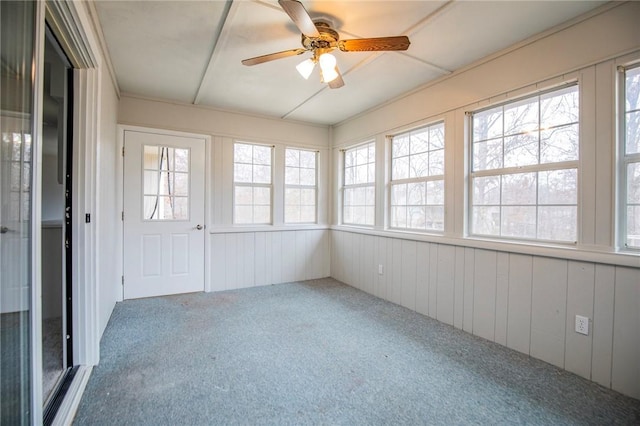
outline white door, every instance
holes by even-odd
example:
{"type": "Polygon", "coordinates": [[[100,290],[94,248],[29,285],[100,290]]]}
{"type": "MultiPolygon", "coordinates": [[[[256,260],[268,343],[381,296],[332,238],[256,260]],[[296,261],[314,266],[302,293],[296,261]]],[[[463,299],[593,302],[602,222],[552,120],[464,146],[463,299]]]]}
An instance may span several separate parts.
{"type": "Polygon", "coordinates": [[[204,291],[204,249],[205,233],[204,229],[205,193],[205,138],[177,136],[126,130],[124,139],[124,298],[129,299],[200,291],[204,291]]]}

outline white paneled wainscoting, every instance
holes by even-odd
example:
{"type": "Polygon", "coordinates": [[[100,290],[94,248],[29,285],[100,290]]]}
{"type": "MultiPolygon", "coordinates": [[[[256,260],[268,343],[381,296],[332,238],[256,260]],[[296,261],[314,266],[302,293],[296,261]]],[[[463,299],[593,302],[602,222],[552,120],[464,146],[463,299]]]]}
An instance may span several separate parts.
{"type": "Polygon", "coordinates": [[[622,393],[640,399],[640,268],[581,261],[421,241],[332,229],[331,234],[331,277],[381,298],[403,306],[465,331],[550,363],[622,393]],[[589,335],[574,332],[576,314],[590,318],[589,335]]]}
{"type": "Polygon", "coordinates": [[[236,231],[224,232],[213,232],[210,236],[211,240],[210,261],[211,275],[209,291],[218,291],[329,277],[330,273],[330,258],[329,229],[310,229],[308,230],[279,230],[255,232],[251,231],[241,232],[236,231]]]}

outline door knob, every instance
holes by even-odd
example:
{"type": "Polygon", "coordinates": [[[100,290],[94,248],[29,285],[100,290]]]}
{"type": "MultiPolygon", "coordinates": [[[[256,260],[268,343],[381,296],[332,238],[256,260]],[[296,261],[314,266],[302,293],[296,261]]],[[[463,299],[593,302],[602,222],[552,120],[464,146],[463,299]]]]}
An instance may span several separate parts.
{"type": "Polygon", "coordinates": [[[4,234],[8,232],[9,230],[10,229],[4,226],[1,226],[0,229],[0,234],[4,234]]]}
{"type": "Polygon", "coordinates": [[[198,224],[196,227],[197,230],[201,230],[205,227],[202,225],[198,224]]]}

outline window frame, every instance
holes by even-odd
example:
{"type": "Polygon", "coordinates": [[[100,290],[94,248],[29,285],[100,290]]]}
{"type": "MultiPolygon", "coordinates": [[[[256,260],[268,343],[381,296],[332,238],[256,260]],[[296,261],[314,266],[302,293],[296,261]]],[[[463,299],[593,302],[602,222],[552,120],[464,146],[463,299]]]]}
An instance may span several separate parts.
{"type": "MultiPolygon", "coordinates": [[[[410,232],[441,235],[445,232],[446,220],[445,208],[446,204],[445,178],[446,138],[445,130],[446,128],[444,118],[406,131],[388,136],[389,162],[389,176],[387,192],[387,201],[386,212],[388,219],[388,229],[393,231],[410,232]],[[436,181],[442,181],[442,204],[430,204],[425,201],[424,207],[435,206],[442,206],[442,229],[428,228],[397,227],[392,225],[393,213],[392,196],[393,186],[414,183],[424,183],[433,182],[436,181]],[[410,135],[417,132],[426,131],[428,135],[430,130],[438,126],[442,126],[442,148],[432,150],[428,149],[424,152],[413,154],[409,151],[408,155],[400,156],[397,158],[406,157],[410,159],[412,155],[423,154],[428,154],[427,165],[427,171],[430,166],[429,158],[432,151],[442,151],[442,173],[437,175],[430,175],[428,172],[426,176],[416,177],[410,177],[394,180],[393,171],[394,167],[393,142],[394,138],[401,136],[410,135]]],[[[405,204],[406,209],[411,205],[405,204]]]]}
{"type": "MultiPolygon", "coordinates": [[[[376,178],[377,169],[376,152],[376,142],[374,138],[365,142],[350,146],[347,148],[341,149],[341,158],[342,162],[341,173],[340,201],[341,199],[340,220],[341,225],[359,227],[373,228],[376,223],[376,205],[377,201],[376,186],[377,185],[376,178]],[[369,224],[365,223],[361,223],[345,222],[345,195],[347,189],[369,188],[369,187],[373,189],[373,223],[369,224]],[[348,152],[352,151],[356,151],[366,146],[368,148],[373,147],[374,153],[372,162],[366,162],[367,166],[373,164],[374,169],[372,182],[350,184],[346,184],[346,157],[348,152]]],[[[365,204],[365,208],[369,205],[365,204]]],[[[350,167],[356,167],[356,165],[350,167]]]]}
{"type": "MultiPolygon", "coordinates": [[[[275,146],[273,145],[250,142],[238,140],[233,140],[232,159],[232,224],[235,226],[259,226],[272,225],[274,222],[274,211],[273,207],[274,201],[274,189],[273,185],[274,177],[274,156],[275,146]],[[265,147],[270,148],[270,183],[241,182],[237,182],[235,174],[236,158],[236,154],[235,149],[236,145],[245,145],[265,147]],[[270,192],[269,203],[270,220],[267,222],[250,222],[238,223],[236,220],[236,187],[245,187],[254,188],[258,187],[265,188],[269,188],[270,192]]],[[[255,165],[252,151],[252,161],[251,166],[255,165]]],[[[254,217],[254,213],[252,210],[252,217],[254,217]]],[[[237,163],[240,164],[249,164],[247,163],[237,163]]],[[[255,207],[254,203],[251,207],[255,207]]]]}
{"type": "MultiPolygon", "coordinates": [[[[285,160],[283,166],[283,184],[284,192],[282,197],[283,209],[283,215],[282,219],[284,224],[292,226],[310,224],[318,224],[318,209],[319,187],[319,152],[317,149],[305,148],[294,146],[284,146],[284,152],[285,160]],[[315,185],[303,185],[299,184],[295,185],[286,183],[287,169],[286,158],[287,150],[304,151],[313,153],[315,158],[314,170],[315,174],[315,185]],[[286,213],[287,199],[286,193],[288,188],[307,189],[313,189],[315,193],[314,198],[314,220],[310,222],[288,222],[286,213]]],[[[302,169],[299,165],[297,168],[302,169]]],[[[299,207],[303,207],[301,203],[299,207]]]]}
{"type": "MultiPolygon", "coordinates": [[[[467,236],[473,238],[489,239],[498,241],[515,242],[530,244],[548,244],[568,246],[576,246],[579,242],[581,221],[580,216],[581,147],[582,139],[581,135],[582,91],[578,80],[571,80],[559,85],[547,88],[467,112],[468,164],[466,222],[467,236]],[[533,99],[537,99],[538,114],[535,132],[538,132],[538,151],[537,164],[504,167],[504,163],[498,168],[479,170],[474,170],[474,116],[479,113],[533,99]],[[502,214],[500,218],[500,235],[476,233],[473,228],[474,218],[474,179],[483,177],[494,176],[502,180],[502,176],[523,174],[536,173],[535,203],[525,205],[536,208],[535,218],[536,237],[530,237],[503,235],[502,214]],[[537,238],[538,228],[539,208],[546,206],[575,206],[575,240],[557,240],[542,238],[537,238]],[[544,95],[564,90],[575,86],[577,91],[578,101],[577,121],[556,124],[547,128],[541,128],[540,101],[544,95]],[[577,159],[545,163],[540,162],[541,131],[565,127],[577,125],[577,159]],[[575,170],[575,204],[541,204],[539,200],[539,172],[575,170]]],[[[504,161],[504,138],[526,133],[527,131],[505,135],[504,122],[504,108],[502,114],[503,126],[500,136],[486,139],[486,141],[501,139],[503,146],[502,158],[504,161]]],[[[503,207],[524,207],[520,204],[502,204],[502,188],[500,192],[500,203],[492,206],[500,208],[501,213],[503,207]]]]}
{"type": "Polygon", "coordinates": [[[629,112],[640,112],[640,109],[627,111],[626,106],[626,79],[627,71],[632,70],[636,70],[640,71],[640,62],[636,62],[630,64],[617,67],[618,82],[617,86],[618,92],[618,136],[617,140],[618,146],[618,160],[617,164],[618,184],[618,204],[617,202],[618,213],[617,217],[618,223],[618,241],[617,248],[623,250],[633,252],[640,252],[640,246],[629,246],[628,221],[627,209],[629,204],[627,200],[628,192],[628,167],[632,164],[636,164],[640,165],[640,152],[628,154],[626,151],[627,133],[627,122],[626,117],[629,112]]]}

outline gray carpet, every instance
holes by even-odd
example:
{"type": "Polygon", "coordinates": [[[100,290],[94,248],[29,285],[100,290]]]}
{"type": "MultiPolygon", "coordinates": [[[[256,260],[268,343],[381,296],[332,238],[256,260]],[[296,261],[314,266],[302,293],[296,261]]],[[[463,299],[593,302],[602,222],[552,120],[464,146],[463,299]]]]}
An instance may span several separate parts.
{"type": "Polygon", "coordinates": [[[43,319],[42,335],[43,337],[43,401],[47,401],[63,373],[63,349],[62,344],[63,340],[62,327],[62,317],[43,319]]]}
{"type": "Polygon", "coordinates": [[[94,368],[74,423],[79,425],[120,424],[140,425],[287,424],[640,424],[640,403],[545,363],[465,333],[401,307],[376,298],[331,279],[309,281],[208,294],[202,293],[128,301],[117,304],[102,340],[100,365],[94,368]]]}

